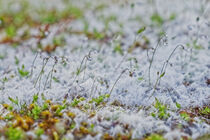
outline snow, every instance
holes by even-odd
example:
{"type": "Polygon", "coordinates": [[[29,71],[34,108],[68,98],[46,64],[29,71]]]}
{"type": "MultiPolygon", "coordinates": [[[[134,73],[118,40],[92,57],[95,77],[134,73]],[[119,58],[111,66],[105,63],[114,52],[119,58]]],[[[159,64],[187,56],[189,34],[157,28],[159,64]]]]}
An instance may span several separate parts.
{"type": "MultiPolygon", "coordinates": [[[[36,46],[36,40],[32,39],[25,42],[20,46],[13,48],[3,43],[0,47],[0,55],[6,57],[0,60],[0,79],[7,77],[9,82],[0,82],[0,103],[10,103],[8,97],[18,98],[21,103],[31,103],[34,94],[43,92],[45,97],[59,103],[67,93],[71,97],[80,95],[89,98],[96,97],[102,94],[109,93],[112,87],[123,70],[128,69],[119,79],[113,89],[108,103],[117,100],[126,105],[133,107],[136,105],[149,106],[153,104],[156,98],[171,108],[176,108],[176,102],[180,104],[182,108],[186,108],[200,106],[209,105],[210,101],[210,89],[205,80],[210,77],[210,41],[209,37],[210,33],[210,20],[209,10],[210,3],[206,2],[204,13],[199,12],[200,8],[205,0],[201,1],[192,0],[186,1],[178,0],[174,1],[156,0],[156,6],[158,11],[163,18],[168,19],[171,13],[176,13],[176,18],[172,21],[167,21],[163,24],[162,29],[151,25],[150,17],[154,10],[148,2],[145,0],[141,2],[134,0],[135,6],[131,11],[130,4],[124,4],[112,3],[105,2],[106,7],[100,12],[86,11],[84,18],[88,20],[90,32],[96,29],[101,32],[105,26],[102,19],[102,15],[105,17],[112,15],[116,16],[116,21],[111,21],[108,33],[113,34],[119,31],[123,32],[125,36],[116,35],[116,40],[114,37],[106,43],[102,43],[96,40],[89,40],[82,35],[76,35],[66,32],[63,33],[67,43],[64,47],[57,48],[52,54],[44,70],[41,81],[34,85],[43,66],[43,59],[49,56],[46,52],[39,53],[32,69],[33,60],[37,54],[29,50],[31,46],[36,46]],[[167,42],[161,42],[154,57],[151,69],[151,86],[149,86],[149,62],[146,50],[136,49],[125,57],[118,53],[114,53],[115,42],[120,42],[124,51],[132,44],[135,36],[139,42],[143,36],[136,37],[136,31],[143,26],[147,26],[143,35],[148,37],[150,43],[149,48],[154,48],[157,43],[157,34],[162,30],[167,34],[167,42]],[[160,72],[164,63],[178,44],[184,45],[184,51],[180,46],[173,54],[170,60],[164,76],[155,90],[153,88],[157,78],[157,72],[160,72]],[[52,82],[51,88],[48,80],[46,88],[44,88],[48,73],[52,70],[53,65],[55,61],[54,56],[58,57],[58,62],[55,66],[56,71],[52,74],[61,82],[52,82]],[[33,69],[33,76],[28,78],[22,77],[18,74],[18,70],[23,64],[28,72],[33,69]],[[197,50],[192,48],[192,44],[189,48],[186,43],[192,43],[196,38],[203,49],[197,50]],[[80,65],[86,69],[77,76],[75,74],[80,65]],[[91,50],[95,50],[90,56],[91,60],[85,59],[91,50]],[[16,56],[20,61],[19,65],[14,64],[16,56]],[[136,58],[137,63],[129,61],[128,58],[136,58]],[[66,67],[62,63],[62,56],[66,59],[66,67]],[[185,86],[183,82],[190,82],[190,86],[185,86]],[[129,71],[135,73],[131,78],[129,75],[129,71]],[[136,19],[137,15],[142,19],[136,19]],[[137,80],[141,76],[143,80],[137,80]],[[123,27],[118,27],[121,23],[123,27]],[[197,16],[200,20],[196,21],[197,16]],[[85,62],[82,64],[83,57],[85,62]]],[[[121,122],[130,124],[134,129],[132,138],[142,137],[148,133],[166,131],[165,139],[179,139],[184,135],[189,135],[178,130],[173,130],[161,120],[157,120],[150,116],[146,116],[144,110],[138,113],[118,112],[118,109],[111,112],[109,108],[105,108],[96,113],[104,117],[110,117],[113,119],[117,114],[117,120],[121,122]]],[[[191,137],[194,139],[206,133],[210,133],[210,127],[208,124],[195,122],[195,127],[190,128],[192,133],[191,137]]],[[[50,33],[46,39],[41,42],[44,46],[51,43],[54,36],[60,27],[50,27],[50,33]]],[[[83,30],[83,24],[81,19],[68,23],[67,28],[74,30],[83,30]]],[[[62,9],[62,2],[55,0],[57,2],[43,3],[46,5],[62,9]]],[[[122,132],[121,128],[118,124],[116,127],[110,129],[111,133],[115,134],[122,132]]],[[[105,126],[110,127],[110,122],[103,122],[105,126]]],[[[149,57],[151,58],[153,50],[149,49],[149,57]]],[[[39,1],[30,1],[34,4],[39,5],[39,1]]],[[[14,9],[18,10],[19,6],[14,4],[14,9]]],[[[170,117],[178,117],[176,113],[170,117]]],[[[90,135],[85,139],[92,139],[90,135]]],[[[95,1],[96,4],[104,2],[95,1]]],[[[104,131],[100,127],[98,130],[104,131]]],[[[82,2],[78,0],[77,4],[82,2]]],[[[94,8],[95,4],[91,2],[94,8]]],[[[67,99],[71,101],[72,97],[67,99]]],[[[70,133],[68,137],[72,137],[70,133]]],[[[81,4],[81,7],[85,5],[81,4]]]]}

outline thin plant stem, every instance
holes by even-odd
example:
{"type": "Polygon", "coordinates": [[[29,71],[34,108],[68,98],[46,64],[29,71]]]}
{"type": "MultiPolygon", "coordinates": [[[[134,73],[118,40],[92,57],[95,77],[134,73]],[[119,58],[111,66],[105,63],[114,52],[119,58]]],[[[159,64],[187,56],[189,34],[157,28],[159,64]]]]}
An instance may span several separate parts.
{"type": "MultiPolygon", "coordinates": [[[[164,36],[165,38],[165,35],[163,36],[159,39],[157,44],[153,52],[152,57],[153,58],[149,59],[149,70],[148,74],[149,80],[149,86],[151,86],[151,69],[154,58],[156,52],[160,43],[163,38],[164,36]]],[[[149,58],[148,54],[147,52],[147,55],[149,58]]]]}
{"type": "Polygon", "coordinates": [[[38,76],[36,81],[35,82],[34,86],[35,88],[38,81],[39,80],[40,80],[44,72],[45,67],[48,62],[49,58],[45,58],[44,57],[43,62],[42,68],[38,76]],[[46,63],[45,61],[46,59],[46,63]]]}
{"type": "MultiPolygon", "coordinates": [[[[81,62],[78,70],[81,72],[82,67],[85,60],[87,61],[88,60],[91,58],[91,53],[95,50],[90,50],[88,54],[84,56],[81,62]]],[[[79,74],[76,74],[76,75],[71,85],[73,85],[77,78],[79,74]]],[[[86,63],[85,61],[85,66],[84,71],[86,68],[86,63]]],[[[85,75],[82,77],[84,78],[85,75]]],[[[83,73],[85,74],[85,72],[83,73]]]]}
{"type": "Polygon", "coordinates": [[[109,93],[110,93],[110,96],[115,86],[120,79],[123,74],[129,69],[127,68],[123,70],[114,83],[109,93]]]}
{"type": "Polygon", "coordinates": [[[35,62],[39,53],[40,52],[37,52],[34,59],[32,63],[31,71],[31,75],[30,75],[32,78],[33,74],[33,70],[35,62]]]}
{"type": "Polygon", "coordinates": [[[166,61],[166,63],[165,61],[161,69],[160,76],[158,76],[158,77],[153,88],[153,92],[151,96],[149,98],[152,96],[153,96],[158,84],[160,84],[160,82],[161,78],[165,75],[167,68],[168,65],[171,58],[175,52],[177,48],[182,47],[183,48],[185,47],[181,44],[180,44],[176,46],[171,53],[166,61]]]}
{"type": "Polygon", "coordinates": [[[55,61],[50,72],[48,73],[47,78],[44,85],[44,90],[45,90],[47,83],[47,82],[49,78],[50,75],[50,89],[51,87],[52,80],[53,76],[53,73],[55,66],[57,63],[58,62],[57,57],[54,57],[55,61]]]}

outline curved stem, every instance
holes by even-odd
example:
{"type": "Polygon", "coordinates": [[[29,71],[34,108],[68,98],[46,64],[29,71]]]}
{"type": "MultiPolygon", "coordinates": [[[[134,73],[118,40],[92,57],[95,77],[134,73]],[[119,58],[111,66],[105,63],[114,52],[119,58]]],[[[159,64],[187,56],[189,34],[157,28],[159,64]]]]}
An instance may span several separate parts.
{"type": "Polygon", "coordinates": [[[165,38],[165,36],[164,34],[159,40],[156,46],[152,55],[152,57],[153,58],[149,59],[149,64],[150,62],[149,67],[149,86],[151,86],[151,69],[154,58],[155,54],[160,43],[164,36],[165,38]]]}
{"type": "Polygon", "coordinates": [[[110,91],[110,96],[115,86],[121,77],[128,69],[129,68],[127,68],[123,70],[116,80],[112,87],[110,91]]]}

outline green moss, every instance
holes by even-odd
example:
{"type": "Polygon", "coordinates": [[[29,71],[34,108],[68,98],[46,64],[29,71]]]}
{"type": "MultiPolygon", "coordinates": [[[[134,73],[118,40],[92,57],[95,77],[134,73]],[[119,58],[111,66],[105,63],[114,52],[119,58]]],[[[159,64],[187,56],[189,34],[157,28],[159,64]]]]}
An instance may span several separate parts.
{"type": "Polygon", "coordinates": [[[163,138],[164,137],[158,134],[153,134],[151,135],[144,140],[166,140],[163,138]]]}
{"type": "Polygon", "coordinates": [[[42,128],[38,128],[35,132],[35,134],[38,136],[36,137],[40,137],[43,133],[44,135],[44,130],[42,128]]]}
{"type": "Polygon", "coordinates": [[[9,127],[11,128],[8,128],[7,132],[6,130],[6,135],[9,140],[20,140],[24,139],[24,132],[19,128],[15,128],[9,127]]]}
{"type": "Polygon", "coordinates": [[[32,114],[31,113],[32,116],[35,120],[38,119],[40,114],[42,110],[41,109],[38,105],[35,104],[34,107],[31,112],[32,114]]]}

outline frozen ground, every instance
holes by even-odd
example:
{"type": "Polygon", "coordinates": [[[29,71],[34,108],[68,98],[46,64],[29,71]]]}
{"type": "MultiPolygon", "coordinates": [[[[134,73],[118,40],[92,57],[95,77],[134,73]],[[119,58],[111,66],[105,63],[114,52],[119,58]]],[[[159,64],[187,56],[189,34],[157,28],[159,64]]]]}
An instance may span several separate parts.
{"type": "MultiPolygon", "coordinates": [[[[11,44],[2,43],[0,46],[0,78],[2,82],[0,84],[0,103],[10,103],[9,97],[14,98],[18,98],[19,104],[31,104],[34,94],[44,95],[48,99],[55,103],[61,103],[65,97],[68,102],[72,102],[75,97],[83,97],[87,100],[78,103],[84,105],[90,100],[104,94],[110,94],[104,107],[93,106],[89,111],[95,111],[95,116],[88,119],[88,115],[84,112],[76,108],[70,108],[77,116],[75,121],[78,122],[86,121],[95,125],[94,130],[100,133],[93,137],[89,135],[83,138],[90,139],[100,139],[103,133],[109,133],[112,137],[119,133],[128,133],[133,132],[131,138],[143,138],[147,135],[153,133],[160,133],[167,139],[180,139],[185,136],[189,138],[195,139],[203,135],[210,133],[209,114],[205,117],[194,114],[191,109],[196,108],[209,107],[210,101],[210,17],[210,1],[206,0],[191,0],[185,1],[181,0],[169,1],[162,0],[146,1],[98,1],[78,1],[71,2],[82,9],[84,13],[83,17],[73,20],[61,22],[51,25],[46,32],[47,36],[40,41],[42,46],[46,47],[52,45],[54,37],[63,37],[65,41],[64,46],[58,46],[55,51],[48,53],[40,50],[36,51],[38,39],[33,37],[26,40],[14,48],[11,44]],[[157,100],[167,106],[167,112],[171,116],[161,119],[150,114],[158,111],[154,104],[157,100]],[[179,113],[184,111],[193,115],[193,121],[189,122],[184,119],[179,113]],[[26,77],[21,76],[19,69],[30,72],[26,77]],[[128,124],[129,128],[125,132],[123,124],[128,124]],[[113,102],[120,104],[118,107],[111,105],[113,102]],[[101,122],[97,120],[100,116],[103,118],[101,122]],[[144,31],[138,33],[139,29],[145,29],[144,31]],[[177,126],[182,123],[182,128],[177,126]],[[181,108],[176,107],[179,103],[181,108]]],[[[33,6],[46,5],[46,7],[61,10],[66,6],[62,1],[47,2],[40,1],[31,1],[33,6]]],[[[30,28],[30,34],[35,36],[40,34],[38,28],[30,28]]],[[[18,10],[19,6],[17,2],[11,5],[13,10],[18,10]]],[[[73,137],[73,134],[68,133],[63,136],[67,138],[73,137]]],[[[41,139],[49,139],[44,134],[41,139]]],[[[5,34],[1,32],[0,37],[4,38],[5,34]]],[[[5,126],[3,120],[0,128],[5,126]]],[[[42,29],[46,26],[42,24],[42,29]]]]}

